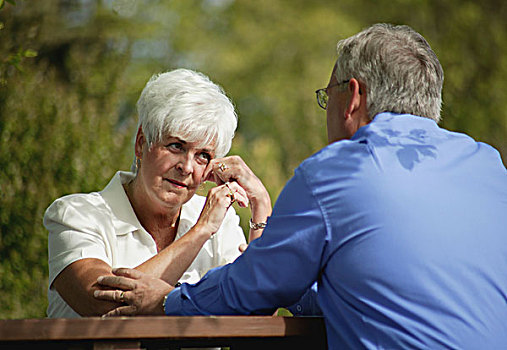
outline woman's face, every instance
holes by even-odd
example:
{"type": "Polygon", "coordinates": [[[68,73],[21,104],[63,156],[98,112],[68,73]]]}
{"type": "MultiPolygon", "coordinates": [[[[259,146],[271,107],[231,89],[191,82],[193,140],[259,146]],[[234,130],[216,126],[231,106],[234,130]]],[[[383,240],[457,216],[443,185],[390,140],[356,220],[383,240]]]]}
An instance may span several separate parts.
{"type": "Polygon", "coordinates": [[[151,203],[157,203],[163,207],[178,208],[190,199],[195,193],[199,186],[204,180],[205,171],[210,161],[214,156],[214,147],[211,145],[205,148],[197,147],[197,143],[188,142],[175,137],[166,137],[162,142],[156,143],[150,148],[148,146],[143,135],[141,135],[142,140],[139,140],[139,134],[136,144],[136,155],[143,159],[138,173],[137,180],[151,203]],[[138,154],[138,144],[140,147],[140,154],[138,154]]]}

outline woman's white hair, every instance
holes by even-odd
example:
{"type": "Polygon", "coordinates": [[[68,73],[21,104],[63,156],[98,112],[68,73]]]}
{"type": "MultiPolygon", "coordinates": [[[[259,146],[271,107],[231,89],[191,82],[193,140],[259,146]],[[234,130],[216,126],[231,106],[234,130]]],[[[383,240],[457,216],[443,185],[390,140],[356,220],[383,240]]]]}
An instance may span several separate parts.
{"type": "Polygon", "coordinates": [[[339,82],[352,78],[356,78],[365,85],[367,96],[367,107],[370,120],[381,112],[406,113],[430,118],[439,123],[442,100],[441,93],[444,79],[443,70],[435,54],[426,40],[418,33],[408,26],[395,26],[388,24],[376,24],[353,36],[339,42],[337,46],[338,56],[336,64],[336,77],[339,82]]]}
{"type": "Polygon", "coordinates": [[[198,146],[203,148],[212,146],[215,151],[216,157],[224,157],[230,149],[237,125],[237,117],[233,105],[220,86],[216,85],[206,76],[201,73],[186,69],[177,69],[172,71],[154,75],[145,86],[137,103],[137,108],[139,116],[139,123],[150,147],[155,143],[160,142],[168,135],[179,138],[188,142],[197,142],[198,146]]]}

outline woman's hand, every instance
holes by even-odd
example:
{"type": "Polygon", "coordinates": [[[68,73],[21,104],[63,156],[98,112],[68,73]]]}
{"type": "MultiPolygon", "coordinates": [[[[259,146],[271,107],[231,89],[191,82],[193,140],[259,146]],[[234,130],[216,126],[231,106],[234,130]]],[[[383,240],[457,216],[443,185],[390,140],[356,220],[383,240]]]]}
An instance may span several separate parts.
{"type": "MultiPolygon", "coordinates": [[[[213,181],[220,185],[227,182],[231,184],[237,183],[243,189],[250,204],[252,212],[252,222],[257,223],[266,222],[272,211],[271,202],[269,195],[265,187],[261,181],[239,156],[231,156],[223,158],[212,159],[209,166],[210,170],[207,176],[207,180],[213,181]]],[[[263,229],[250,229],[249,241],[259,237],[262,233],[263,229]]]]}
{"type": "Polygon", "coordinates": [[[266,201],[269,197],[268,193],[262,182],[260,180],[245,163],[241,157],[237,156],[229,156],[229,157],[213,159],[210,163],[211,171],[207,179],[213,181],[219,185],[228,182],[237,182],[245,191],[250,202],[266,201]]]}
{"type": "Polygon", "coordinates": [[[165,296],[175,288],[162,280],[151,276],[134,269],[121,268],[113,270],[114,276],[101,276],[96,280],[101,286],[109,288],[114,290],[97,290],[93,293],[96,299],[118,302],[128,305],[118,307],[107,313],[103,316],[120,316],[124,315],[128,316],[141,315],[164,315],[163,301],[165,296]]]}
{"type": "Polygon", "coordinates": [[[246,192],[238,183],[232,182],[227,182],[209,190],[206,201],[200,216],[195,226],[202,228],[204,228],[212,234],[216,233],[220,227],[227,212],[232,203],[237,202],[242,207],[247,207],[249,202],[246,192]]]}
{"type": "Polygon", "coordinates": [[[238,202],[240,206],[248,206],[248,200],[245,191],[236,183],[229,183],[212,188],[208,193],[206,202],[196,223],[188,232],[165,248],[156,255],[136,267],[136,269],[173,284],[177,282],[192,263],[204,245],[212,235],[216,233],[221,226],[228,209],[234,201],[238,202]]]}

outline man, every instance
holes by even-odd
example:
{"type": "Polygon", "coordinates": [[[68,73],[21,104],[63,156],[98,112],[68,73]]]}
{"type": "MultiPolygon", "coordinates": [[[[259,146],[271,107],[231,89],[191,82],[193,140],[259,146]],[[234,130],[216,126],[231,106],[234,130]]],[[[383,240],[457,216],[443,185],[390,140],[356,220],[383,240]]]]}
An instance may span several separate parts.
{"type": "Polygon", "coordinates": [[[440,115],[443,72],[438,59],[424,38],[408,27],[378,24],[338,43],[338,58],[327,87],[317,91],[319,105],[327,111],[328,137],[330,144],[301,164],[278,198],[263,236],[250,244],[249,248],[233,263],[211,271],[197,284],[175,288],[131,270],[123,269],[115,272],[121,277],[106,277],[99,281],[104,285],[125,290],[97,292],[97,297],[115,300],[122,294],[128,305],[114,311],[112,315],[124,314],[165,313],[170,315],[223,314],[270,314],[276,307],[294,304],[316,280],[318,284],[317,300],[325,317],[329,348],[420,348],[499,349],[507,346],[507,172],[496,150],[465,135],[440,129],[437,125],[440,115]]]}

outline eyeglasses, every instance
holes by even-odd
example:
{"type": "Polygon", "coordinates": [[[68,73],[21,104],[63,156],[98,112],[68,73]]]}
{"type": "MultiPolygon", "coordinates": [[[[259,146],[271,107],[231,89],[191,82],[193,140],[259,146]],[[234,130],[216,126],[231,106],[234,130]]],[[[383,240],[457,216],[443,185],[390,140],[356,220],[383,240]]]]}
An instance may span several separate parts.
{"type": "Polygon", "coordinates": [[[336,83],[337,84],[330,85],[325,88],[322,88],[315,91],[318,105],[325,110],[327,109],[328,103],[328,95],[327,90],[333,87],[343,84],[347,83],[351,80],[344,80],[344,81],[336,83]]]}

